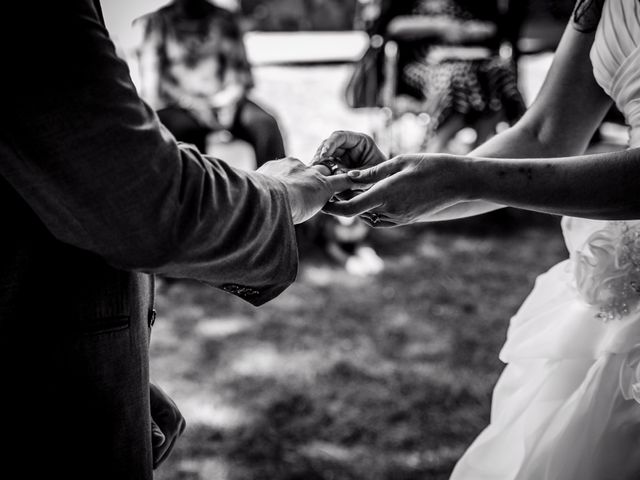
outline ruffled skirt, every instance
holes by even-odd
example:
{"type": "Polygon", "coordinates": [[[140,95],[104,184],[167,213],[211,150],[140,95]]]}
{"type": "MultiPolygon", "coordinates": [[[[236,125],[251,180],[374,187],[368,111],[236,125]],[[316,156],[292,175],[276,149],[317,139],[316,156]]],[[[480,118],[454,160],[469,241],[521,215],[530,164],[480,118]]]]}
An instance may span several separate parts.
{"type": "Polygon", "coordinates": [[[511,321],[506,342],[500,356],[507,365],[494,390],[490,424],[473,443],[457,464],[451,480],[640,480],[640,314],[630,315],[622,319],[605,322],[598,318],[598,310],[583,301],[571,280],[570,260],[557,265],[537,279],[535,288],[511,321]]]}

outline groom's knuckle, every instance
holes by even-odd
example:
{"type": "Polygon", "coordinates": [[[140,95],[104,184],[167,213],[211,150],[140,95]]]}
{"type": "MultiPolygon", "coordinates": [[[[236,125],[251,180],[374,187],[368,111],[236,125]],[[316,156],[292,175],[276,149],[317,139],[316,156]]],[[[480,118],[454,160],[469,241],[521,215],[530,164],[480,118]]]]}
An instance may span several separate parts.
{"type": "Polygon", "coordinates": [[[330,139],[332,139],[336,140],[346,136],[347,134],[347,132],[343,130],[336,130],[331,134],[330,139]]]}

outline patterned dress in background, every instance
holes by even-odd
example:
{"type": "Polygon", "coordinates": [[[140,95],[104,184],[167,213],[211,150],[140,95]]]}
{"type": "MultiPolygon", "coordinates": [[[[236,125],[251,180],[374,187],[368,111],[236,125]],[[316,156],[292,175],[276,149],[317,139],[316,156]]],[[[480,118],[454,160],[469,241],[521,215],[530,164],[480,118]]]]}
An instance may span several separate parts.
{"type": "MultiPolygon", "coordinates": [[[[503,112],[507,121],[512,124],[524,113],[526,106],[517,85],[515,67],[511,59],[501,57],[498,53],[500,39],[497,35],[477,46],[486,47],[492,54],[485,58],[467,59],[456,58],[455,53],[443,60],[433,60],[433,52],[437,47],[446,52],[446,47],[458,46],[441,41],[427,40],[412,44],[408,60],[401,72],[401,81],[416,95],[425,101],[425,111],[431,116],[432,128],[436,128],[456,113],[463,115],[468,123],[473,123],[484,115],[499,112],[503,112]]],[[[482,21],[497,24],[498,7],[482,9],[483,15],[474,14],[460,3],[452,0],[416,0],[412,11],[413,15],[441,17],[461,22],[470,21],[482,21]]]]}

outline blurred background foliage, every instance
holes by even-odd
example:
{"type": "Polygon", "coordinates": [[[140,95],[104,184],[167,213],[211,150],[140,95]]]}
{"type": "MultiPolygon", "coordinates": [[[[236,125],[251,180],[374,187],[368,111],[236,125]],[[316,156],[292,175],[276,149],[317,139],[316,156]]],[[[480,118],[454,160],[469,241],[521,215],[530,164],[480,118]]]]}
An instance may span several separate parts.
{"type": "Polygon", "coordinates": [[[247,20],[247,28],[251,30],[272,31],[291,31],[320,30],[327,31],[352,29],[356,10],[357,0],[241,0],[241,8],[243,15],[247,20]]]}

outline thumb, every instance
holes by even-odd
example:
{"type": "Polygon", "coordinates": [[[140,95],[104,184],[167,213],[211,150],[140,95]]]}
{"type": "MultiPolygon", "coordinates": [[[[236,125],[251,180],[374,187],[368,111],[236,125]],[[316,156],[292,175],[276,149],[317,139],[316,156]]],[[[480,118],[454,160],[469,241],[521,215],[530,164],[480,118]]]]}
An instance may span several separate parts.
{"type": "Polygon", "coordinates": [[[391,159],[393,160],[388,160],[368,169],[358,170],[350,170],[347,174],[352,181],[359,183],[375,183],[388,177],[402,170],[403,166],[397,159],[391,159]]]}
{"type": "Polygon", "coordinates": [[[152,444],[154,447],[158,447],[164,444],[166,438],[164,434],[156,423],[152,419],[151,429],[152,427],[152,444]]]}

